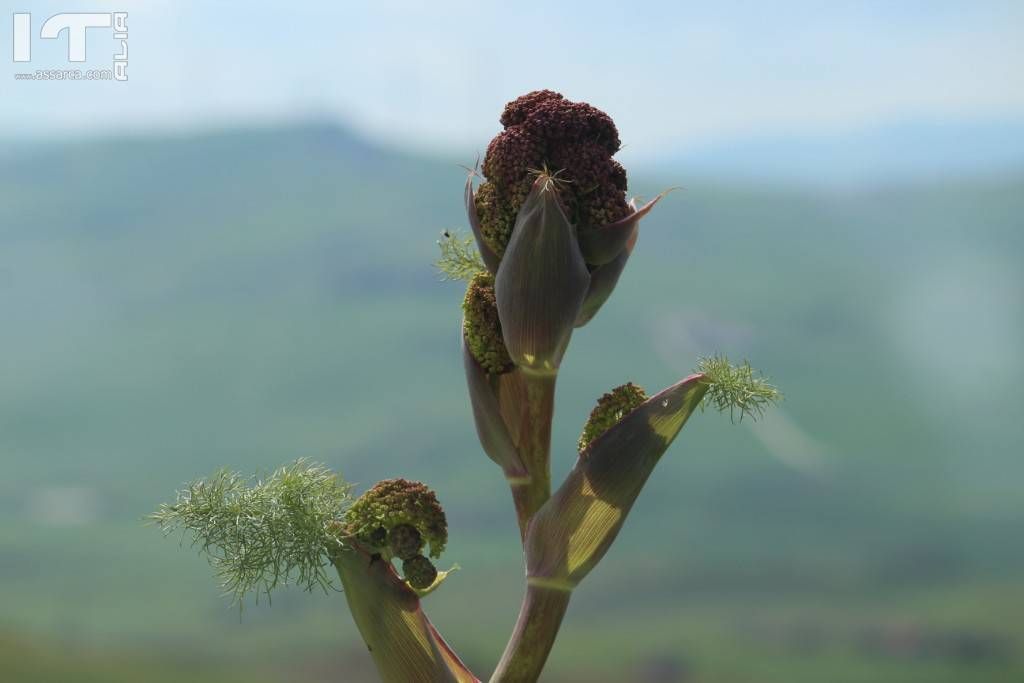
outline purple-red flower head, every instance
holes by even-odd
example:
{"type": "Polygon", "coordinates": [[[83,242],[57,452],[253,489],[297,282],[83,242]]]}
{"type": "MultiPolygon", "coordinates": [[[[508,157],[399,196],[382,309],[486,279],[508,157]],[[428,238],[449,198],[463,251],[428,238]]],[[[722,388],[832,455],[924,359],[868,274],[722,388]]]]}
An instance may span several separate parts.
{"type": "Polygon", "coordinates": [[[625,195],[627,183],[625,169],[611,157],[620,147],[618,132],[609,115],[586,103],[569,101],[557,92],[541,90],[526,94],[507,104],[500,119],[505,129],[489,143],[482,167],[486,180],[477,190],[475,202],[483,238],[492,251],[500,257],[507,247],[518,213],[540,171],[546,171],[559,179],[559,196],[568,218],[581,232],[618,221],[632,212],[625,195]]]}

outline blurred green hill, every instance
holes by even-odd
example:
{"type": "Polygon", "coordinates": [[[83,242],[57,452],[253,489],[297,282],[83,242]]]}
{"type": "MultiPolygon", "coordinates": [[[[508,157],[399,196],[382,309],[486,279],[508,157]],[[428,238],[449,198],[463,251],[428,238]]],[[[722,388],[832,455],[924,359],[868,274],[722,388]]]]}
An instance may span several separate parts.
{"type": "MultiPolygon", "coordinates": [[[[303,456],[325,462],[362,487],[398,475],[422,479],[437,490],[449,514],[453,538],[445,559],[464,567],[426,606],[443,633],[481,675],[497,660],[517,611],[522,581],[517,535],[503,481],[476,443],[464,390],[458,342],[460,285],[440,282],[431,265],[441,229],[465,230],[460,162],[417,158],[372,145],[331,125],[311,124],[172,137],[24,145],[0,160],[0,679],[7,681],[233,680],[266,681],[373,680],[341,595],[281,594],[272,607],[248,605],[241,615],[220,597],[205,563],[141,523],[143,516],[185,482],[224,466],[254,472],[303,456]]],[[[787,394],[780,410],[756,426],[709,413],[692,420],[648,485],[616,546],[576,596],[550,665],[549,681],[835,681],[1024,681],[1024,585],[1022,421],[1015,415],[1024,368],[1019,352],[1024,340],[1024,172],[849,191],[713,184],[634,170],[631,190],[644,196],[682,183],[643,224],[640,241],[619,288],[593,323],[575,334],[560,379],[554,439],[556,478],[571,467],[576,436],[596,396],[629,379],[656,391],[688,371],[699,356],[721,351],[765,369],[787,394]]]]}

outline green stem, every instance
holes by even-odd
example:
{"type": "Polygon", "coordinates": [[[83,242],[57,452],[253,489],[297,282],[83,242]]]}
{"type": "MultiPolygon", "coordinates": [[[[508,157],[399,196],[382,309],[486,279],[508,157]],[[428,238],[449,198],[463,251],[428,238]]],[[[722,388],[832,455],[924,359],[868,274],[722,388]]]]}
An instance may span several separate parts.
{"type": "Polygon", "coordinates": [[[541,375],[524,373],[522,378],[524,391],[518,406],[517,418],[520,436],[519,454],[527,476],[510,480],[511,489],[522,539],[525,539],[529,521],[541,506],[550,498],[551,490],[550,459],[551,430],[553,417],[556,374],[541,375]]]}
{"type": "MultiPolygon", "coordinates": [[[[534,374],[523,371],[521,377],[521,392],[514,403],[515,413],[508,416],[515,424],[515,432],[519,435],[518,452],[526,476],[509,479],[522,540],[525,541],[530,521],[551,496],[550,451],[555,389],[557,374],[534,374]]],[[[513,682],[532,683],[539,677],[556,637],[572,591],[528,584],[517,622],[504,654],[491,679],[492,683],[513,682]]]]}
{"type": "Polygon", "coordinates": [[[553,645],[571,596],[571,590],[533,585],[528,585],[519,616],[513,634],[489,683],[532,683],[537,680],[545,664],[553,645]]]}

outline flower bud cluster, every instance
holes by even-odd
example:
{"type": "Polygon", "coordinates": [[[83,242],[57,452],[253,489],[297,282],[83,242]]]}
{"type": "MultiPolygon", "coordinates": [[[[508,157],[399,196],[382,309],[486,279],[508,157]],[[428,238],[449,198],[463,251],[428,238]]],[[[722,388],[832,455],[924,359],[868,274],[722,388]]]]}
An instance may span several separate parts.
{"type": "Polygon", "coordinates": [[[420,590],[424,590],[430,587],[434,583],[438,576],[438,571],[432,562],[426,557],[422,555],[416,555],[403,561],[402,570],[406,579],[412,587],[420,590]]]}
{"type": "Polygon", "coordinates": [[[490,142],[483,164],[483,172],[487,180],[478,188],[475,199],[482,235],[488,246],[500,257],[508,244],[519,211],[540,171],[551,172],[560,182],[559,197],[571,222],[580,230],[596,228],[622,219],[631,212],[625,196],[627,185],[626,171],[612,156],[621,148],[618,133],[612,120],[607,114],[588,104],[569,101],[560,94],[549,90],[528,93],[507,104],[500,120],[505,129],[490,142]]]}
{"type": "Polygon", "coordinates": [[[630,382],[613,389],[599,398],[586,423],[578,442],[578,450],[582,452],[596,439],[602,435],[625,416],[644,403],[648,397],[644,390],[639,386],[630,382]]]}
{"type": "Polygon", "coordinates": [[[439,557],[447,543],[447,523],[445,514],[434,492],[423,484],[402,479],[388,479],[378,483],[357,499],[347,511],[345,519],[348,529],[362,543],[377,551],[403,560],[403,572],[412,587],[421,589],[429,587],[437,576],[437,570],[423,552],[425,546],[429,546],[430,557],[439,557]]]}
{"type": "Polygon", "coordinates": [[[489,272],[481,271],[471,278],[463,303],[465,342],[470,352],[483,369],[490,375],[501,374],[510,370],[514,367],[503,340],[502,330],[497,308],[494,289],[494,277],[489,272]]]}

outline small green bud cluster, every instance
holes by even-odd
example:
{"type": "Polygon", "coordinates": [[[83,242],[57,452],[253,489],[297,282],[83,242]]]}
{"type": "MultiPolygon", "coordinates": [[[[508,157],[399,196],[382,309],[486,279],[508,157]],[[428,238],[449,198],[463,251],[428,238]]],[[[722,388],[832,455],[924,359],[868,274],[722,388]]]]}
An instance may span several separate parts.
{"type": "Polygon", "coordinates": [[[465,341],[470,352],[484,370],[489,374],[501,374],[513,369],[514,365],[505,346],[495,296],[493,275],[486,271],[480,271],[471,279],[463,303],[465,341]]]}
{"type": "Polygon", "coordinates": [[[393,555],[403,560],[408,560],[418,555],[423,546],[423,541],[422,536],[414,526],[407,524],[399,524],[387,532],[387,541],[389,549],[393,555]]]}
{"type": "Polygon", "coordinates": [[[438,575],[438,571],[432,562],[426,557],[422,555],[416,555],[403,561],[402,570],[406,579],[412,587],[420,590],[424,590],[430,587],[435,581],[438,575]]]}
{"type": "Polygon", "coordinates": [[[379,482],[356,500],[346,513],[345,520],[350,531],[361,542],[375,549],[386,550],[402,559],[416,555],[428,543],[431,556],[438,557],[444,549],[447,539],[447,524],[445,515],[433,491],[421,483],[400,479],[390,479],[379,482]]]}
{"type": "Polygon", "coordinates": [[[355,501],[346,513],[345,519],[349,530],[361,542],[386,556],[403,560],[403,574],[413,588],[425,589],[432,585],[437,576],[437,571],[433,564],[422,552],[427,544],[431,557],[439,557],[447,542],[447,523],[445,515],[433,491],[421,483],[400,479],[390,479],[379,482],[355,501]]]}
{"type": "Polygon", "coordinates": [[[596,439],[617,423],[625,416],[643,404],[648,398],[644,390],[639,386],[630,382],[614,389],[599,398],[596,406],[592,411],[578,441],[578,450],[582,453],[596,439]]]}

